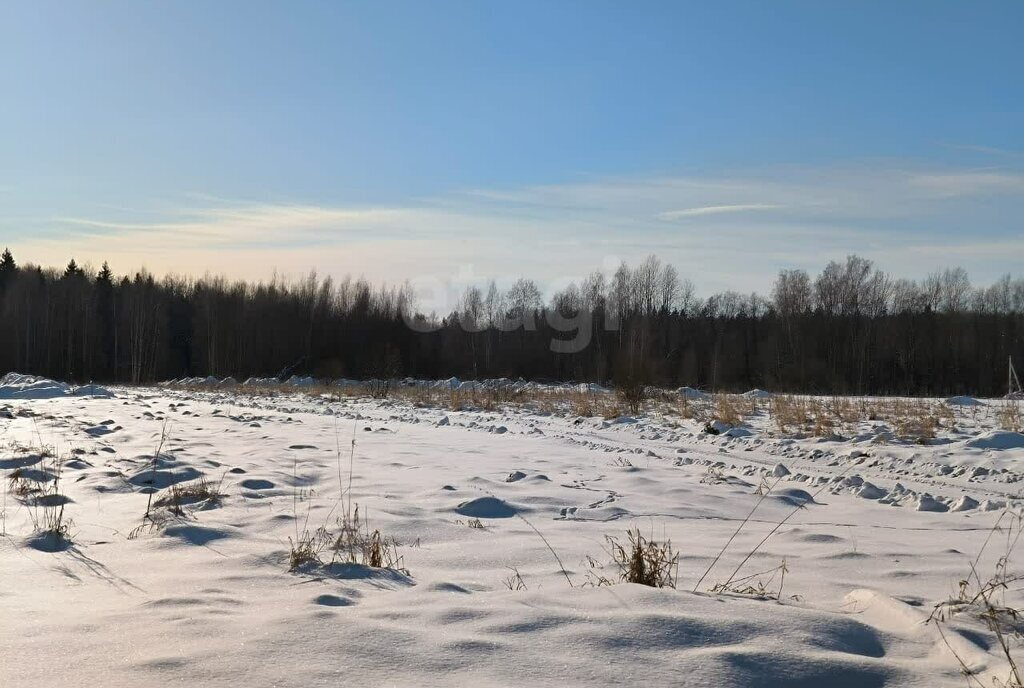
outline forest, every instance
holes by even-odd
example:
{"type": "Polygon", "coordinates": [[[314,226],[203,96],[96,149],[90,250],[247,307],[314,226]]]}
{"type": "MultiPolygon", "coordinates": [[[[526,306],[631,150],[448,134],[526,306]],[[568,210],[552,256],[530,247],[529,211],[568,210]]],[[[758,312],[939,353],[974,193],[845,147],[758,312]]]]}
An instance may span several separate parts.
{"type": "Polygon", "coordinates": [[[469,286],[447,313],[420,313],[411,285],[377,286],[362,279],[309,276],[299,281],[244,282],[218,277],[155,277],[145,271],[116,277],[106,264],[92,271],[71,260],[63,270],[18,263],[8,249],[0,260],[0,368],[79,382],[145,383],[188,376],[248,377],[299,374],[326,378],[514,378],[623,384],[630,382],[729,391],[758,387],[778,391],[836,394],[1005,394],[1008,357],[1024,361],[1024,279],[1006,275],[989,286],[973,286],[963,268],[945,268],[917,281],[888,275],[858,255],[828,263],[817,276],[802,270],[781,270],[768,294],[725,292],[700,298],[694,285],[653,255],[634,267],[623,264],[611,275],[598,271],[546,298],[535,282],[522,277],[508,288],[469,286]]]}

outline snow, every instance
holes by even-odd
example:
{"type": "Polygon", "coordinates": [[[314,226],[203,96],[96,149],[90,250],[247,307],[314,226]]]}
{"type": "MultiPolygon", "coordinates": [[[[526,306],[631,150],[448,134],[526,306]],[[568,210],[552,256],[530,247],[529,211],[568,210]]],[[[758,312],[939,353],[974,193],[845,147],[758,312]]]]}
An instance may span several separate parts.
{"type": "Polygon", "coordinates": [[[679,387],[676,393],[682,398],[690,400],[706,400],[712,396],[700,390],[690,387],[679,387]]]}
{"type": "MultiPolygon", "coordinates": [[[[719,435],[703,433],[703,421],[653,412],[607,420],[504,404],[492,411],[418,407],[399,399],[319,396],[306,378],[208,383],[206,378],[150,388],[95,388],[85,397],[63,383],[11,373],[0,380],[0,484],[6,490],[12,472],[52,481],[50,450],[62,460],[66,517],[74,520],[71,543],[33,532],[33,508],[5,491],[0,549],[1,685],[207,685],[598,686],[623,684],[717,686],[833,685],[962,686],[959,666],[933,624],[923,624],[933,606],[957,588],[1003,507],[1016,507],[1024,470],[1024,436],[999,428],[995,405],[950,405],[957,421],[927,444],[901,441],[880,421],[859,422],[846,439],[781,435],[764,412],[719,435]],[[288,572],[289,541],[300,528],[334,524],[352,450],[352,495],[369,527],[398,540],[407,573],[339,563],[288,572]],[[605,536],[624,540],[630,526],[659,541],[668,537],[680,554],[677,589],[585,585],[597,575],[616,579],[605,536]],[[140,527],[148,501],[201,477],[222,485],[222,503],[195,503],[157,527],[140,527]],[[772,535],[742,570],[746,574],[788,566],[780,600],[711,591],[775,527],[772,535]],[[750,518],[695,593],[693,587],[742,522],[750,518]],[[251,391],[262,384],[281,388],[272,396],[251,391]],[[527,589],[505,586],[516,571],[527,589]]],[[[992,636],[982,624],[961,618],[947,635],[987,685],[1006,675],[992,636]]],[[[982,555],[978,569],[990,570],[1001,554],[995,547],[982,555]]],[[[581,389],[504,380],[518,389],[581,389]]],[[[445,380],[436,389],[459,389],[464,381],[445,380]]]]}
{"type": "Polygon", "coordinates": [[[15,373],[7,373],[0,381],[0,399],[46,399],[70,395],[70,387],[66,384],[43,378],[15,373]]]}
{"type": "Polygon", "coordinates": [[[56,381],[41,377],[16,373],[7,373],[0,380],[0,400],[12,399],[33,400],[49,399],[68,396],[90,396],[109,397],[113,394],[106,388],[91,384],[75,388],[65,383],[56,381]]]}
{"type": "Polygon", "coordinates": [[[1024,434],[1010,431],[995,430],[986,432],[979,436],[964,443],[966,447],[981,449],[1007,450],[1012,449],[1024,449],[1024,434]]]}
{"type": "Polygon", "coordinates": [[[946,403],[952,406],[979,406],[984,405],[984,403],[972,397],[966,396],[953,396],[945,400],[946,403]]]}

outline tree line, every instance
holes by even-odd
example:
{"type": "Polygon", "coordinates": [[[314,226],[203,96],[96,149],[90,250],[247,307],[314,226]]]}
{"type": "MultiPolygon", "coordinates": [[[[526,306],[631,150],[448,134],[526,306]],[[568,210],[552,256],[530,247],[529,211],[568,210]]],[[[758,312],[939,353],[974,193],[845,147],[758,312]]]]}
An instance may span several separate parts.
{"type": "Polygon", "coordinates": [[[375,286],[362,279],[309,276],[299,281],[244,282],[218,277],[157,279],[145,271],[118,277],[105,265],[93,272],[72,261],[62,270],[18,264],[9,250],[0,259],[0,367],[74,381],[145,382],[189,376],[247,377],[301,374],[322,377],[517,378],[692,386],[711,390],[742,390],[754,387],[797,392],[883,394],[1004,394],[1008,356],[1024,361],[1024,280],[1006,275],[987,287],[975,287],[960,267],[941,270],[920,281],[892,277],[857,255],[829,264],[815,277],[802,270],[781,270],[769,295],[722,292],[700,299],[693,284],[653,255],[634,267],[624,263],[611,275],[596,271],[545,299],[536,283],[523,277],[508,288],[470,286],[447,313],[419,313],[411,286],[375,286]]]}

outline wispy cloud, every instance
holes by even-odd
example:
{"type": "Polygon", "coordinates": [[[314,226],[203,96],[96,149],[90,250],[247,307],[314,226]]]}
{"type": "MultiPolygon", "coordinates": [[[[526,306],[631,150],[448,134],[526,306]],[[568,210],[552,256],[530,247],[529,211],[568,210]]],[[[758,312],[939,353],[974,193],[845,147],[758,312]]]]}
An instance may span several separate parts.
{"type": "Polygon", "coordinates": [[[783,208],[784,206],[776,204],[752,203],[748,204],[740,204],[705,206],[661,212],[657,217],[667,220],[672,220],[730,213],[742,213],[783,208]]]}
{"type": "Polygon", "coordinates": [[[508,189],[474,189],[407,203],[366,206],[337,203],[250,203],[192,196],[171,212],[81,212],[50,219],[58,233],[18,242],[21,249],[39,261],[110,260],[117,270],[130,271],[143,264],[156,272],[218,272],[257,280],[274,272],[297,275],[311,269],[336,274],[353,273],[390,282],[425,275],[463,280],[510,279],[523,273],[551,283],[655,252],[708,291],[723,289],[766,289],[779,267],[817,268],[852,251],[876,260],[883,268],[913,276],[943,265],[961,263],[980,278],[1019,268],[1024,242],[1019,219],[1024,211],[1024,175],[1014,170],[928,168],[885,162],[829,167],[788,166],[701,177],[676,176],[612,178],[508,189]]]}
{"type": "Polygon", "coordinates": [[[165,243],[185,240],[214,249],[235,247],[241,243],[256,246],[263,244],[276,245],[287,239],[328,243],[351,238],[347,233],[399,225],[405,211],[397,208],[328,208],[319,206],[286,204],[256,204],[181,210],[171,217],[155,221],[118,221],[78,217],[63,217],[55,219],[72,227],[71,233],[82,237],[99,238],[112,235],[131,238],[145,243],[158,242],[165,243]]]}
{"type": "Polygon", "coordinates": [[[1019,194],[1024,193],[1024,174],[1020,174],[992,171],[970,171],[966,172],[919,174],[910,177],[910,183],[919,188],[933,193],[939,197],[972,197],[982,195],[1019,194]]]}

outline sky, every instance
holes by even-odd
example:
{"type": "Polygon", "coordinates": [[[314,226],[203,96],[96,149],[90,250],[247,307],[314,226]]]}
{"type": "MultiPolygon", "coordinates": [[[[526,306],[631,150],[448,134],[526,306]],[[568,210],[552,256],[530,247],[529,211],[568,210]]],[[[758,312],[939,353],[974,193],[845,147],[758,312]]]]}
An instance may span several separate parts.
{"type": "Polygon", "coordinates": [[[437,280],[454,284],[532,277],[549,291],[569,280],[654,253],[696,284],[701,295],[727,289],[765,292],[783,267],[816,271],[853,251],[902,276],[918,278],[947,265],[962,265],[979,285],[1024,269],[1024,55],[1020,45],[1024,2],[920,0],[844,2],[521,0],[312,2],[0,0],[0,240],[21,261],[54,265],[109,262],[116,273],[218,274],[255,280],[306,275],[362,275],[374,281],[437,280]]]}

